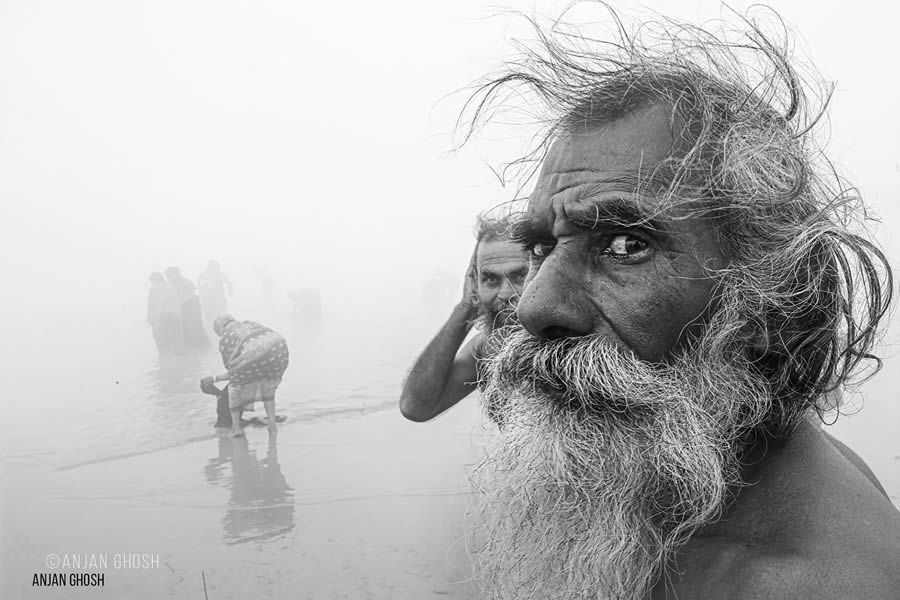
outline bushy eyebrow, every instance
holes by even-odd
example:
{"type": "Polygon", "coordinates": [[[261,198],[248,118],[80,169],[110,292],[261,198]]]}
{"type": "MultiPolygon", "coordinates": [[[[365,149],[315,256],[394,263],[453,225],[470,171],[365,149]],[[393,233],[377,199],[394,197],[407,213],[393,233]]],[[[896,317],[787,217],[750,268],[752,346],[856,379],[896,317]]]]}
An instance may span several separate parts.
{"type": "MultiPolygon", "coordinates": [[[[589,231],[612,227],[637,228],[663,233],[672,230],[672,219],[667,218],[657,211],[649,211],[634,200],[619,196],[592,200],[584,200],[580,206],[569,208],[565,214],[565,222],[578,229],[589,231]]],[[[511,239],[516,242],[525,245],[537,239],[549,236],[548,223],[525,217],[517,222],[511,230],[511,239]]]]}
{"type": "Polygon", "coordinates": [[[657,211],[649,211],[634,200],[621,197],[613,197],[590,201],[586,201],[583,206],[571,208],[566,211],[567,222],[580,229],[591,230],[612,226],[630,228],[642,228],[662,232],[668,231],[671,227],[671,220],[666,218],[657,211]]]}

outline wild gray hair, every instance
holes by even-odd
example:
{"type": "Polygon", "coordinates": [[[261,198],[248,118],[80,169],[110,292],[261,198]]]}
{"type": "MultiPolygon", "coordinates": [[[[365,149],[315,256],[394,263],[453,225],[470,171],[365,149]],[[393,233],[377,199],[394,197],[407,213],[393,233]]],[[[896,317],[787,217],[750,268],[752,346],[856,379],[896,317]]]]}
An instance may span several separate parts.
{"type": "Polygon", "coordinates": [[[478,243],[485,241],[511,239],[517,216],[505,207],[501,205],[478,215],[475,226],[474,231],[475,238],[478,243]]]}
{"type": "Polygon", "coordinates": [[[532,151],[509,165],[538,165],[555,139],[617,119],[649,105],[671,106],[673,127],[689,148],[663,161],[640,184],[641,190],[660,198],[660,211],[679,204],[690,217],[712,218],[730,264],[712,273],[718,281],[719,309],[708,326],[709,333],[718,332],[721,350],[733,352],[757,348],[753,367],[766,377],[776,402],[765,428],[773,435],[787,435],[806,411],[814,408],[823,418],[827,393],[850,383],[866,380],[880,368],[880,360],[871,353],[891,301],[893,281],[890,267],[879,247],[864,235],[868,215],[857,190],[840,177],[815,140],[814,130],[825,114],[831,89],[810,94],[816,87],[793,66],[785,32],[781,45],[750,16],[741,16],[741,31],[724,28],[715,32],[666,18],[643,22],[630,31],[615,11],[603,4],[616,27],[611,40],[594,40],[557,20],[549,28],[526,16],[538,36],[535,45],[517,44],[522,53],[476,87],[459,117],[464,142],[512,102],[521,111],[521,99],[533,109],[544,131],[532,151]]]}

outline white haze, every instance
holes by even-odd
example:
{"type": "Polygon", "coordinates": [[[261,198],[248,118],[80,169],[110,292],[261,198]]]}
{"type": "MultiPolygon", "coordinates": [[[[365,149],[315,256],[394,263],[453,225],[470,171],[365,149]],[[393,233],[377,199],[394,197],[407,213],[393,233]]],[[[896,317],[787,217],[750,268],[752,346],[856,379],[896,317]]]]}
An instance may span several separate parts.
{"type": "MultiPolygon", "coordinates": [[[[176,263],[192,279],[214,257],[244,290],[257,285],[249,268],[261,264],[271,271],[280,299],[292,286],[318,287],[329,305],[369,315],[395,314],[410,302],[418,302],[422,282],[444,269],[460,280],[472,246],[471,228],[477,212],[510,198],[514,190],[501,188],[475,146],[450,156],[452,125],[466,94],[443,98],[487,72],[509,48],[506,38],[522,29],[481,2],[322,2],[272,1],[20,1],[0,4],[0,196],[2,200],[3,308],[5,316],[24,323],[79,319],[114,313],[143,319],[147,274],[176,263]]],[[[831,155],[885,220],[878,236],[897,265],[900,182],[898,159],[900,88],[894,63],[899,54],[896,7],[875,2],[791,3],[775,4],[827,78],[838,82],[831,113],[831,155]]],[[[717,1],[647,2],[648,7],[693,21],[720,17],[722,10],[717,1]]],[[[513,7],[553,15],[566,3],[535,2],[513,7]]],[[[7,347],[3,359],[36,361],[7,347]]],[[[886,352],[896,354],[897,326],[886,352]]],[[[899,370],[892,356],[885,372],[899,370]]],[[[433,333],[422,330],[422,344],[433,333]]]]}

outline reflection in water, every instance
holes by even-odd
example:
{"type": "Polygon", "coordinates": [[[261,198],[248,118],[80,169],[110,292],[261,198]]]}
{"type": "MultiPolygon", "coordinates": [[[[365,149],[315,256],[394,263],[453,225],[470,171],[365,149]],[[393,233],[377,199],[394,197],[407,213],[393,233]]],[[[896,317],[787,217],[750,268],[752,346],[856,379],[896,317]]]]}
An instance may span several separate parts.
{"type": "Polygon", "coordinates": [[[234,439],[225,435],[219,438],[218,456],[209,460],[204,470],[205,479],[212,484],[221,484],[225,464],[232,463],[232,481],[224,481],[224,485],[230,488],[231,496],[223,521],[225,537],[230,544],[251,541],[272,541],[291,531],[294,526],[294,498],[293,491],[282,474],[277,455],[277,431],[269,431],[267,454],[264,460],[258,460],[254,451],[250,449],[246,437],[234,439]]]}
{"type": "Polygon", "coordinates": [[[159,356],[157,368],[149,372],[150,377],[151,391],[167,395],[191,393],[199,392],[199,382],[204,375],[207,361],[205,353],[194,352],[175,356],[159,356]]]}

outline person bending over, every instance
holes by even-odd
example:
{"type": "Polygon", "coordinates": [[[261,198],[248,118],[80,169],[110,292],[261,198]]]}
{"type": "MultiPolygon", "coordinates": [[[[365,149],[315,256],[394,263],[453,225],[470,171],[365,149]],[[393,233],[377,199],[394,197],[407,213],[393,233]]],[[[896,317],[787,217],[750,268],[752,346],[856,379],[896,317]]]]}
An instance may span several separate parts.
{"type": "Polygon", "coordinates": [[[269,428],[276,428],[275,393],[289,364],[289,353],[286,340],[279,334],[267,327],[253,321],[238,321],[228,314],[217,316],[213,323],[213,330],[220,338],[219,349],[227,372],[203,379],[207,384],[228,380],[229,407],[232,423],[232,435],[236,437],[243,435],[241,416],[243,410],[252,409],[255,402],[261,400],[264,406],[269,428]]]}

